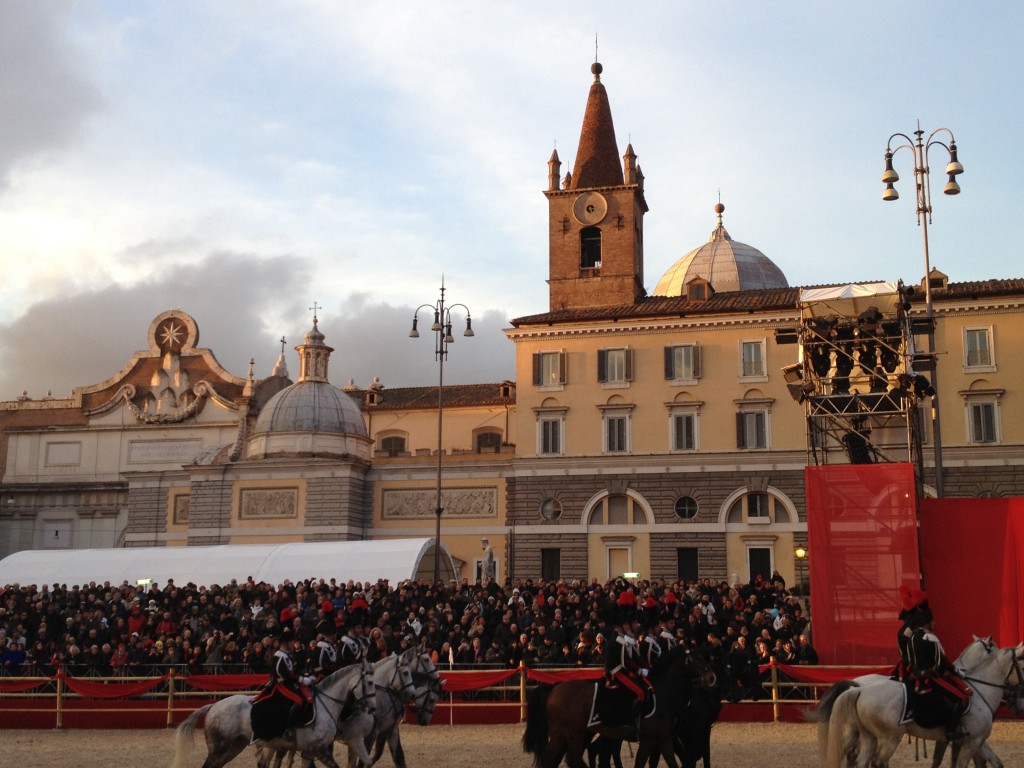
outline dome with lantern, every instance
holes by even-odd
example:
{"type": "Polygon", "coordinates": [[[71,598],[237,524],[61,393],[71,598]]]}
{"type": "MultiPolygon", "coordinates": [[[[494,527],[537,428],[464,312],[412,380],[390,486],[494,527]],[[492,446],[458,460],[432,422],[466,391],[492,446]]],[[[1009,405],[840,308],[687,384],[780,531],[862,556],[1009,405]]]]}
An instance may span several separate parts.
{"type": "Polygon", "coordinates": [[[789,284],[784,274],[774,262],[759,250],[749,245],[733,240],[723,225],[722,217],[725,207],[721,202],[714,207],[718,218],[718,224],[707,243],[689,252],[672,265],[662,276],[653,292],[657,296],[676,296],[687,295],[687,287],[695,280],[708,283],[716,293],[757,289],[786,288],[789,284]]]}
{"type": "Polygon", "coordinates": [[[330,383],[327,376],[331,348],[324,343],[324,334],[318,329],[318,319],[314,316],[313,327],[306,335],[304,343],[296,347],[300,358],[300,373],[297,381],[276,394],[262,408],[248,442],[247,458],[255,459],[284,455],[319,456],[351,456],[369,458],[371,442],[360,407],[350,395],[330,383]]]}

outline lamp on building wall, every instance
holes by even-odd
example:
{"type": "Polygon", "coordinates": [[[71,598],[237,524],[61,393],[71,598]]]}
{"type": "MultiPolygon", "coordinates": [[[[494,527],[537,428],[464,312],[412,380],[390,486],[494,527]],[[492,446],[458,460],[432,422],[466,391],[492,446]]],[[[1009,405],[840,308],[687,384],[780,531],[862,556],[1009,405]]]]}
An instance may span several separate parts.
{"type": "Polygon", "coordinates": [[[437,446],[436,499],[435,514],[436,518],[435,539],[434,582],[436,586],[440,581],[441,535],[442,495],[443,445],[442,441],[443,427],[443,381],[444,363],[448,353],[448,345],[455,342],[452,330],[451,310],[459,306],[466,311],[466,326],[463,336],[474,337],[469,309],[463,304],[446,305],[443,276],[439,300],[432,304],[423,304],[415,310],[410,337],[419,339],[418,324],[418,312],[424,308],[433,308],[434,316],[430,330],[435,333],[435,357],[438,362],[439,374],[437,416],[437,446]]]}
{"type": "Polygon", "coordinates": [[[804,577],[804,572],[808,551],[806,547],[800,545],[795,548],[794,553],[797,560],[798,572],[798,582],[800,589],[800,595],[803,599],[807,594],[807,589],[804,577]]]}
{"type": "MultiPolygon", "coordinates": [[[[894,133],[888,140],[885,155],[885,169],[881,180],[886,186],[882,196],[885,201],[897,200],[900,196],[894,185],[900,179],[892,164],[893,156],[902,149],[908,149],[913,155],[916,186],[916,209],[918,224],[922,226],[925,270],[925,292],[928,347],[927,353],[931,360],[935,360],[935,323],[933,307],[928,232],[928,225],[931,221],[930,169],[928,163],[929,151],[936,146],[941,147],[948,153],[949,161],[945,169],[948,179],[942,191],[947,195],[958,195],[961,190],[956,178],[965,170],[958,159],[956,142],[953,133],[947,128],[935,129],[925,141],[923,131],[918,124],[914,140],[902,133],[894,133]],[[938,135],[949,135],[949,145],[938,139],[938,135]],[[893,140],[897,138],[906,142],[893,147],[893,140]]],[[[931,405],[933,433],[936,495],[941,498],[944,494],[939,399],[933,395],[931,405]]],[[[933,374],[933,383],[938,379],[933,374]]]]}

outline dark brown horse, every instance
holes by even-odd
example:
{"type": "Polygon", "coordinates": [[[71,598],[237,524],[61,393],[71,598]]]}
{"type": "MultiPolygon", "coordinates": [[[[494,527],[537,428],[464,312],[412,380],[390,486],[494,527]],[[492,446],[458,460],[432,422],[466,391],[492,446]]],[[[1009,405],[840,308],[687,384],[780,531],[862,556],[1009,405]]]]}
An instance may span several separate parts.
{"type": "MultiPolygon", "coordinates": [[[[621,741],[627,732],[621,725],[589,725],[599,681],[572,680],[553,686],[539,686],[527,696],[527,723],[522,742],[524,751],[533,755],[536,768],[556,768],[564,758],[570,768],[581,766],[584,751],[596,734],[621,741]]],[[[656,710],[641,722],[637,764],[642,765],[652,753],[660,753],[671,768],[677,768],[673,746],[673,723],[676,715],[685,702],[687,692],[695,685],[714,686],[714,675],[704,659],[694,652],[677,651],[667,655],[665,662],[650,676],[655,692],[656,710]]],[[[632,703],[627,701],[623,705],[627,708],[617,722],[629,722],[632,703]]]]}

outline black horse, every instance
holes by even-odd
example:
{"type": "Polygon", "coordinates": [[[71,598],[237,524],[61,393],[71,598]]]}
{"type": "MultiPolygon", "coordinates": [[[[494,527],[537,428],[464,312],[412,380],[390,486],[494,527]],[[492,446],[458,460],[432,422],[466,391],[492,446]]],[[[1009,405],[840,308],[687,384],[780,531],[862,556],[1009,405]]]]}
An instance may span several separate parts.
{"type": "MultiPolygon", "coordinates": [[[[636,757],[636,765],[647,765],[654,768],[662,757],[671,768],[676,768],[676,756],[685,768],[694,768],[697,761],[703,759],[705,768],[710,768],[710,731],[721,709],[721,698],[714,673],[697,651],[679,650],[666,655],[666,663],[658,665],[652,672],[650,678],[656,690],[657,708],[653,716],[642,720],[640,730],[640,743],[636,757]],[[673,661],[680,658],[689,663],[690,676],[683,678],[680,686],[677,674],[672,676],[673,661]]],[[[587,754],[591,767],[609,768],[613,761],[617,768],[622,768],[620,753],[622,743],[620,739],[601,736],[588,745],[587,754]]]]}

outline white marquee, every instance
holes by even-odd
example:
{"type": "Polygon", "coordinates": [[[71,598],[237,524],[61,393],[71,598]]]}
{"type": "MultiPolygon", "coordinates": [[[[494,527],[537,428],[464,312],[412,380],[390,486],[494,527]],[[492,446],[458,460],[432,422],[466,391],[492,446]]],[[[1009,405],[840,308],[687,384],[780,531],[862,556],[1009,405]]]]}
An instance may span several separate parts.
{"type": "MultiPolygon", "coordinates": [[[[339,582],[357,581],[372,582],[386,578],[393,586],[408,579],[432,580],[434,567],[433,538],[333,542],[307,542],[272,545],[235,545],[68,550],[24,550],[0,560],[0,584],[64,584],[68,586],[108,582],[117,585],[149,579],[162,586],[170,579],[176,584],[223,585],[236,578],[240,583],[249,577],[275,585],[307,579],[335,579],[339,582]]],[[[442,542],[441,576],[445,581],[455,578],[456,570],[451,555],[442,542]]]]}

